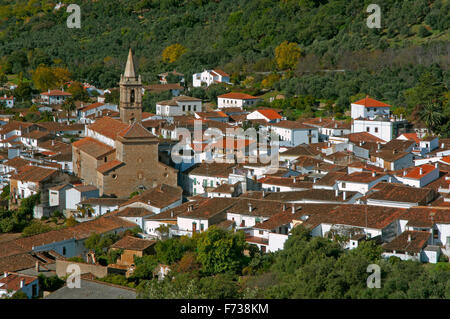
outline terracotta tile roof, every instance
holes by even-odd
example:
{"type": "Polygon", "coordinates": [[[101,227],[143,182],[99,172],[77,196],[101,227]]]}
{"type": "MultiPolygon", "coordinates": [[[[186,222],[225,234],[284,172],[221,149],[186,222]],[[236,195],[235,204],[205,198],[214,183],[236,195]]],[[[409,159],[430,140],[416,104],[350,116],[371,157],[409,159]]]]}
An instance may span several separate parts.
{"type": "Polygon", "coordinates": [[[221,111],[212,111],[208,112],[194,112],[201,118],[207,119],[210,118],[228,118],[228,115],[221,111]]]}
{"type": "Polygon", "coordinates": [[[256,97],[248,94],[235,92],[231,92],[229,93],[223,94],[218,96],[218,98],[236,99],[247,100],[260,99],[256,97]]]}
{"type": "Polygon", "coordinates": [[[222,184],[218,186],[209,192],[213,193],[217,193],[232,194],[235,192],[240,182],[238,182],[234,184],[222,184]]]}
{"type": "Polygon", "coordinates": [[[236,202],[232,207],[227,210],[228,213],[238,214],[248,216],[269,217],[283,210],[283,202],[254,199],[250,199],[239,197],[239,201],[236,202]],[[251,211],[249,210],[251,206],[251,211]]]}
{"type": "Polygon", "coordinates": [[[193,166],[184,172],[184,174],[194,175],[207,176],[211,176],[228,178],[229,174],[233,173],[233,168],[236,167],[236,164],[230,163],[202,163],[193,166]]]}
{"type": "Polygon", "coordinates": [[[303,122],[295,121],[285,120],[277,123],[271,123],[270,126],[281,127],[281,128],[292,129],[302,129],[315,130],[316,128],[310,126],[302,123],[303,122]]]}
{"type": "Polygon", "coordinates": [[[18,180],[23,181],[36,182],[38,183],[43,181],[52,176],[57,174],[57,170],[45,168],[39,166],[35,166],[29,165],[21,170],[20,172],[13,175],[11,177],[12,180],[18,180]]]}
{"type": "Polygon", "coordinates": [[[115,151],[115,149],[110,146],[90,137],[86,137],[82,139],[71,144],[75,147],[80,150],[97,159],[101,158],[102,157],[115,151]]]}
{"type": "Polygon", "coordinates": [[[413,141],[418,144],[420,143],[420,139],[418,138],[417,133],[404,133],[399,136],[402,136],[408,139],[409,140],[413,141]]]}
{"type": "Polygon", "coordinates": [[[263,245],[268,245],[268,239],[260,237],[252,236],[246,236],[245,240],[250,243],[258,244],[263,245]]]}
{"type": "Polygon", "coordinates": [[[121,239],[109,247],[111,248],[115,248],[120,249],[131,250],[142,251],[156,244],[156,240],[148,240],[134,237],[130,236],[126,236],[121,239]]]}
{"type": "Polygon", "coordinates": [[[137,202],[147,204],[154,207],[160,208],[164,208],[172,204],[177,201],[181,200],[182,194],[182,189],[177,186],[172,186],[165,184],[160,184],[153,188],[145,191],[139,195],[132,198],[123,204],[122,203],[121,207],[125,207],[137,202]]]}
{"type": "Polygon", "coordinates": [[[395,251],[399,253],[405,252],[412,253],[419,253],[426,246],[431,234],[430,232],[420,231],[405,231],[391,241],[391,242],[383,244],[383,249],[390,252],[395,251]]]}
{"type": "Polygon", "coordinates": [[[278,112],[268,109],[258,109],[260,110],[255,110],[258,112],[268,119],[271,120],[282,119],[282,117],[278,112]]]}
{"type": "Polygon", "coordinates": [[[287,210],[279,212],[272,216],[267,220],[260,223],[255,224],[254,229],[261,229],[270,231],[276,229],[281,226],[289,224],[295,219],[300,219],[304,214],[301,208],[293,207],[296,209],[295,213],[292,213],[292,208],[288,206],[287,210]]]}
{"type": "Polygon", "coordinates": [[[314,182],[310,181],[301,180],[303,179],[300,177],[282,177],[268,176],[262,178],[258,180],[259,183],[272,185],[289,187],[296,188],[312,188],[314,182]]]}
{"type": "Polygon", "coordinates": [[[97,187],[96,187],[92,185],[81,185],[73,187],[80,192],[82,193],[85,192],[89,192],[97,190],[97,187]]]}
{"type": "Polygon", "coordinates": [[[412,153],[408,152],[403,152],[395,150],[378,150],[374,153],[370,155],[376,158],[380,158],[387,162],[394,162],[407,156],[412,153]]]}
{"type": "Polygon", "coordinates": [[[367,194],[367,199],[388,201],[393,202],[417,203],[420,205],[425,205],[435,199],[438,195],[433,189],[427,188],[418,188],[414,187],[406,186],[402,184],[394,184],[392,183],[380,182],[373,188],[378,190],[368,195],[367,194]]]}
{"type": "Polygon", "coordinates": [[[43,122],[41,123],[36,123],[36,125],[50,132],[58,132],[63,131],[61,132],[68,131],[84,131],[86,125],[82,124],[69,124],[54,122],[43,122]]]}
{"type": "Polygon", "coordinates": [[[225,77],[229,77],[229,74],[228,74],[222,70],[220,69],[213,69],[215,70],[211,70],[216,73],[217,73],[217,74],[222,76],[225,77]]]}
{"type": "Polygon", "coordinates": [[[321,154],[320,150],[318,150],[312,146],[310,145],[302,145],[302,144],[295,147],[289,149],[279,154],[280,157],[291,156],[296,157],[303,156],[301,155],[306,156],[315,157],[321,154]]]}
{"type": "Polygon", "coordinates": [[[152,92],[163,92],[171,90],[182,90],[184,89],[180,84],[176,83],[169,83],[167,84],[153,84],[145,86],[144,85],[144,89],[149,91],[152,92]]]}
{"type": "Polygon", "coordinates": [[[223,138],[212,144],[213,149],[214,148],[238,150],[241,150],[245,148],[250,147],[248,146],[257,142],[255,140],[243,139],[230,138],[226,137],[228,138],[223,138]]]}
{"type": "Polygon", "coordinates": [[[376,173],[375,171],[375,176],[373,176],[373,172],[352,172],[354,173],[344,175],[338,178],[339,181],[347,182],[362,183],[369,183],[374,181],[387,174],[382,173],[376,173]]]}
{"type": "Polygon", "coordinates": [[[0,258],[6,257],[7,256],[20,254],[25,252],[27,251],[20,246],[15,243],[14,240],[10,240],[12,241],[2,242],[0,244],[0,258]]]}
{"type": "Polygon", "coordinates": [[[122,122],[118,120],[108,117],[103,117],[99,119],[94,123],[89,125],[88,128],[89,129],[94,131],[111,139],[115,140],[117,136],[119,133],[124,131],[129,125],[122,122]]]}
{"type": "Polygon", "coordinates": [[[3,166],[14,168],[14,169],[19,170],[25,167],[29,164],[32,163],[31,161],[23,159],[19,157],[14,157],[16,158],[10,159],[8,160],[3,163],[3,166]]]}
{"type": "Polygon", "coordinates": [[[142,207],[126,207],[126,208],[116,211],[113,212],[112,215],[122,217],[147,217],[155,214],[154,213],[154,212],[142,207]]]}
{"type": "Polygon", "coordinates": [[[2,276],[4,272],[19,271],[35,267],[37,259],[33,257],[30,253],[26,252],[24,253],[12,254],[4,257],[0,257],[0,276],[2,276]]]}
{"type": "Polygon", "coordinates": [[[97,102],[92,104],[82,107],[84,108],[79,109],[81,110],[79,111],[85,112],[89,110],[95,109],[101,106],[105,105],[106,104],[101,102],[97,102]]]}
{"type": "Polygon", "coordinates": [[[354,143],[365,142],[374,142],[385,143],[387,142],[367,132],[359,132],[357,133],[351,133],[343,136],[343,137],[348,138],[350,142],[354,143]]]}
{"type": "Polygon", "coordinates": [[[72,96],[72,94],[70,93],[59,90],[51,90],[48,92],[44,92],[40,93],[40,95],[49,96],[72,96]]]}
{"type": "Polygon", "coordinates": [[[348,174],[345,172],[338,171],[334,172],[330,172],[325,175],[317,181],[316,182],[315,184],[317,185],[326,186],[334,186],[338,179],[348,174]]]}
{"type": "Polygon", "coordinates": [[[407,226],[416,227],[432,227],[432,225],[436,223],[445,224],[450,224],[450,208],[424,207],[412,207],[406,211],[402,214],[400,219],[408,221],[407,226]]]}
{"type": "Polygon", "coordinates": [[[427,164],[423,164],[423,165],[415,167],[412,169],[408,171],[408,172],[404,177],[412,179],[420,179],[427,175],[436,169],[438,169],[433,165],[427,164]],[[420,172],[422,169],[422,174],[420,174],[420,172]]]}
{"type": "Polygon", "coordinates": [[[362,106],[369,107],[389,107],[391,106],[387,104],[376,100],[371,98],[368,96],[365,97],[365,98],[352,103],[353,104],[364,105],[362,106]]]}
{"type": "Polygon", "coordinates": [[[287,202],[291,202],[304,200],[317,201],[344,202],[349,201],[357,192],[346,191],[346,198],[344,199],[343,192],[339,192],[337,197],[334,190],[322,189],[310,189],[306,190],[283,192],[271,192],[266,194],[264,198],[267,200],[273,200],[287,202]]]}
{"type": "Polygon", "coordinates": [[[415,143],[414,141],[410,140],[402,140],[394,139],[390,141],[382,146],[382,150],[396,150],[400,152],[405,152],[412,147],[415,143]]]}
{"type": "Polygon", "coordinates": [[[145,128],[144,128],[140,122],[135,122],[132,124],[124,130],[117,134],[120,136],[127,139],[144,138],[154,138],[155,136],[145,128]]]}
{"type": "Polygon", "coordinates": [[[125,163],[122,162],[118,160],[114,160],[103,164],[97,168],[97,171],[101,173],[101,174],[105,174],[125,164],[125,163]]]}
{"type": "Polygon", "coordinates": [[[340,205],[328,214],[322,216],[323,218],[322,222],[329,224],[333,224],[346,225],[358,227],[366,227],[376,229],[382,229],[386,227],[391,223],[399,218],[405,211],[405,209],[366,205],[340,205]]]}
{"type": "Polygon", "coordinates": [[[21,289],[20,286],[22,280],[26,286],[36,281],[37,284],[38,282],[38,277],[34,276],[30,276],[21,274],[12,273],[8,273],[7,277],[2,276],[1,278],[0,276],[0,289],[4,289],[13,291],[17,291],[21,289]]]}
{"type": "Polygon", "coordinates": [[[179,215],[179,217],[187,218],[200,219],[208,219],[222,213],[236,203],[239,200],[235,198],[213,198],[201,202],[196,206],[194,206],[192,210],[179,215]]]}
{"type": "Polygon", "coordinates": [[[28,133],[22,134],[22,138],[38,139],[42,139],[43,137],[47,137],[49,136],[49,132],[45,132],[37,130],[34,130],[28,133]]]}

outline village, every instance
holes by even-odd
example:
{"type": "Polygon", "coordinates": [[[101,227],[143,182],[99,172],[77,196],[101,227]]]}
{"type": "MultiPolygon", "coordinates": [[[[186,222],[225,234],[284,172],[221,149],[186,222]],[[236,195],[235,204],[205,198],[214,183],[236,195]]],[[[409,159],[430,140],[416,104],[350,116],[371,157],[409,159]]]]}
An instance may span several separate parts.
{"type": "MultiPolygon", "coordinates": [[[[9,195],[0,204],[10,210],[19,210],[23,201],[37,196],[33,209],[33,219],[44,223],[57,218],[74,221],[72,225],[25,237],[15,237],[0,242],[0,296],[11,296],[20,290],[29,298],[41,297],[38,275],[66,277],[68,265],[78,264],[83,279],[97,293],[103,292],[114,297],[133,298],[136,292],[124,287],[108,286],[95,280],[111,274],[131,276],[136,268],[134,257],[153,254],[156,242],[205,232],[212,228],[245,233],[245,242],[263,254],[281,251],[295,227],[304,226],[312,237],[322,237],[338,241],[347,250],[355,249],[363,242],[372,241],[383,248],[382,256],[433,264],[448,260],[450,253],[450,139],[441,138],[426,127],[413,124],[391,112],[391,105],[367,96],[348,105],[351,121],[322,117],[288,120],[282,109],[260,106],[262,98],[233,90],[229,75],[220,69],[201,70],[192,76],[191,87],[186,87],[184,75],[175,71],[159,74],[159,84],[143,85],[130,49],[119,84],[119,104],[106,102],[105,96],[114,89],[98,89],[86,83],[84,90],[98,92],[91,97],[91,103],[74,101],[75,108],[68,110],[64,103],[73,96],[64,87],[51,89],[32,98],[37,112],[50,114],[54,120],[34,123],[19,121],[5,111],[14,108],[15,96],[1,96],[2,109],[0,116],[0,188],[9,195]],[[94,252],[84,244],[94,233],[100,235],[114,234],[120,236],[107,250],[121,250],[115,263],[100,265],[94,252]],[[230,92],[218,95],[215,103],[205,103],[202,99],[187,95],[189,89],[208,86],[216,83],[226,84],[230,92]],[[143,111],[142,100],[146,90],[169,91],[173,99],[156,102],[156,114],[143,111]],[[166,82],[169,75],[180,80],[175,84],[166,82]],[[252,128],[258,135],[240,134],[252,128]]],[[[76,298],[77,291],[66,287],[43,296],[50,298],[76,298]]],[[[170,265],[159,263],[154,274],[162,280],[170,271],[170,265]]],[[[285,98],[277,95],[272,100],[285,98]]]]}

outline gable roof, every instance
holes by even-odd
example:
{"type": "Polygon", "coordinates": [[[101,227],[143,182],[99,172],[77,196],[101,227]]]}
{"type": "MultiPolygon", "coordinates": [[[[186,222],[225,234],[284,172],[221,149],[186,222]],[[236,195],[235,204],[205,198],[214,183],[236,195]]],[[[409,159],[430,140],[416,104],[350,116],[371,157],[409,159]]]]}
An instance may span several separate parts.
{"type": "Polygon", "coordinates": [[[111,139],[115,140],[118,134],[123,131],[130,126],[120,121],[107,116],[106,116],[99,119],[94,123],[89,125],[88,128],[89,129],[107,137],[111,139]]]}
{"type": "Polygon", "coordinates": [[[138,238],[131,236],[126,236],[121,239],[112,245],[110,248],[114,248],[130,250],[142,251],[154,245],[157,242],[154,240],[149,240],[138,238]]]}
{"type": "Polygon", "coordinates": [[[362,106],[369,107],[390,107],[392,106],[382,102],[381,102],[371,98],[367,95],[365,98],[352,103],[353,104],[364,105],[362,106]]]}
{"type": "Polygon", "coordinates": [[[282,119],[282,116],[277,112],[273,110],[269,109],[261,109],[254,111],[257,112],[261,114],[265,117],[270,120],[281,119],[282,119]]]}
{"type": "Polygon", "coordinates": [[[431,235],[431,232],[421,231],[405,231],[399,235],[390,242],[383,245],[383,249],[386,251],[406,252],[413,253],[419,253],[426,245],[431,235]]]}
{"type": "Polygon", "coordinates": [[[114,169],[126,163],[124,163],[118,160],[114,160],[103,164],[97,168],[97,171],[101,173],[101,174],[105,174],[114,169]]]}
{"type": "Polygon", "coordinates": [[[38,182],[38,183],[43,181],[53,175],[57,173],[57,170],[35,166],[29,165],[19,172],[11,176],[11,179],[23,181],[38,182]]]}
{"type": "Polygon", "coordinates": [[[140,122],[135,122],[129,126],[117,135],[127,139],[128,138],[132,139],[135,138],[151,138],[155,137],[154,135],[145,128],[144,128],[140,122]]]}
{"type": "Polygon", "coordinates": [[[72,94],[70,93],[59,90],[51,90],[47,92],[44,92],[40,93],[41,95],[48,96],[72,96],[72,94]]]}
{"type": "Polygon", "coordinates": [[[125,207],[137,202],[147,204],[154,207],[160,208],[164,208],[168,206],[181,199],[182,195],[182,189],[177,186],[172,186],[165,184],[161,184],[151,189],[147,190],[140,194],[132,198],[126,202],[121,205],[121,207],[125,207]]]}
{"type": "Polygon", "coordinates": [[[86,137],[82,139],[73,143],[72,145],[76,148],[84,152],[97,159],[102,157],[113,152],[114,148],[97,140],[90,137],[86,137]]]}
{"type": "Polygon", "coordinates": [[[248,94],[236,92],[229,92],[231,93],[226,93],[218,96],[218,98],[237,99],[248,100],[259,99],[259,98],[248,94]]]}

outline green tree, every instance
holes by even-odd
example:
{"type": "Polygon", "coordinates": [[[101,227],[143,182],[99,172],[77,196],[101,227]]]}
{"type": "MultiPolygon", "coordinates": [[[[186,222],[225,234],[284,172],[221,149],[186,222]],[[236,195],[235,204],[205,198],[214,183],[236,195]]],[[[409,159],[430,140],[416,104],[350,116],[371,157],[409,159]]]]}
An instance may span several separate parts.
{"type": "Polygon", "coordinates": [[[242,267],[248,261],[243,253],[246,246],[245,236],[243,232],[232,233],[212,226],[205,232],[200,234],[197,245],[198,259],[202,265],[202,269],[205,273],[212,274],[228,272],[238,272],[242,267]]]}

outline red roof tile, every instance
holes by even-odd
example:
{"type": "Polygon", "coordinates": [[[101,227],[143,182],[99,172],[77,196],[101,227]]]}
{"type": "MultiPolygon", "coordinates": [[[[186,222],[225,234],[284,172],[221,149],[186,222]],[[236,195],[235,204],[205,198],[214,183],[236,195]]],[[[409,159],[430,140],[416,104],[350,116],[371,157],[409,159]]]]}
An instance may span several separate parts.
{"type": "Polygon", "coordinates": [[[364,105],[362,106],[369,107],[389,107],[391,106],[387,104],[376,100],[371,98],[368,96],[365,97],[365,98],[352,103],[353,104],[364,105]]]}

